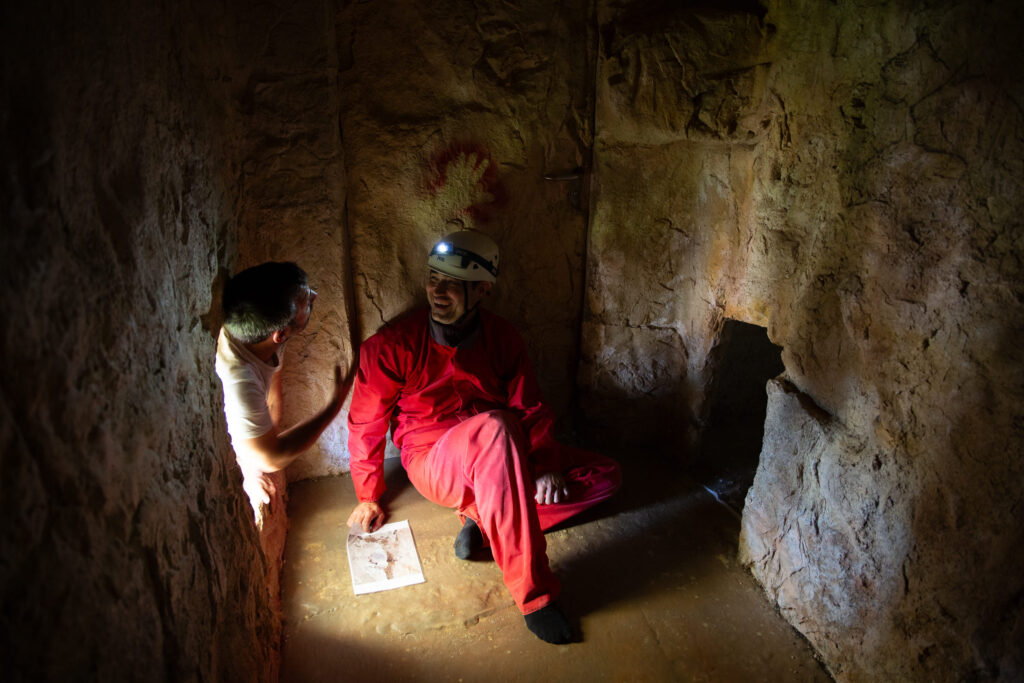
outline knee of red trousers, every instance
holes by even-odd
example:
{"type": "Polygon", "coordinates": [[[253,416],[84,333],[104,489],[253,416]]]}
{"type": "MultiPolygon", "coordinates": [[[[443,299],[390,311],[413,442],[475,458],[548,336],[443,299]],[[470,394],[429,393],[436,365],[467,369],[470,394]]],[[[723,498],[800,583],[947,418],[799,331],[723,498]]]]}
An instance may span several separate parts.
{"type": "Polygon", "coordinates": [[[468,427],[473,426],[478,439],[493,439],[508,438],[524,454],[529,447],[519,418],[512,412],[504,410],[492,410],[472,416],[462,424],[468,427]]]}
{"type": "MultiPolygon", "coordinates": [[[[472,478],[477,470],[498,466],[506,468],[515,461],[520,466],[511,468],[527,472],[527,458],[529,446],[518,417],[509,411],[493,410],[470,418],[464,425],[471,430],[467,447],[468,461],[464,463],[465,473],[472,478]]],[[[532,480],[524,483],[532,485],[532,480]]]]}
{"type": "Polygon", "coordinates": [[[430,450],[430,457],[457,457],[461,483],[442,486],[436,480],[438,469],[429,462],[421,463],[422,475],[415,478],[414,483],[423,491],[418,481],[424,479],[423,485],[432,490],[449,489],[450,496],[426,495],[435,502],[455,508],[462,524],[467,516],[481,522],[477,507],[480,498],[490,499],[499,491],[508,486],[507,481],[516,479],[516,487],[528,492],[533,490],[535,483],[529,473],[527,456],[528,443],[518,417],[509,411],[493,410],[472,416],[450,429],[430,450]],[[456,491],[461,486],[461,495],[456,491]]]}

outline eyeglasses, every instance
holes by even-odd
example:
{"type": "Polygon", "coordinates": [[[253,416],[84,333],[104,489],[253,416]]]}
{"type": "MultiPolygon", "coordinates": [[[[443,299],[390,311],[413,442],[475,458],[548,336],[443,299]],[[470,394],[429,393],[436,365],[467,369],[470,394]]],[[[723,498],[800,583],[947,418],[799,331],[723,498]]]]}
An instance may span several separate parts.
{"type": "Polygon", "coordinates": [[[296,334],[303,331],[308,324],[312,313],[314,303],[318,295],[316,291],[311,288],[307,288],[308,295],[305,310],[305,319],[300,328],[297,324],[301,317],[301,311],[296,312],[289,324],[296,334]]]}
{"type": "Polygon", "coordinates": [[[313,305],[318,295],[317,291],[311,288],[308,288],[308,297],[307,314],[311,315],[313,309],[313,305]]]}

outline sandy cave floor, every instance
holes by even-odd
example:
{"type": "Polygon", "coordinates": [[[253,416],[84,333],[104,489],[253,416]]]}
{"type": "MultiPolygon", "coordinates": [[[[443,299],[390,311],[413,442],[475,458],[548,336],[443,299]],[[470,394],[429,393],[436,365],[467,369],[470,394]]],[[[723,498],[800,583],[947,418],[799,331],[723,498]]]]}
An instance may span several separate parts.
{"type": "Polygon", "coordinates": [[[670,464],[653,462],[624,465],[624,485],[616,497],[584,514],[577,525],[547,534],[549,558],[564,587],[559,603],[582,632],[584,642],[558,647],[539,641],[527,630],[492,560],[462,562],[454,557],[451,544],[460,527],[454,513],[426,501],[408,482],[397,460],[387,461],[389,521],[410,520],[426,583],[357,597],[353,592],[346,552],[347,518],[356,501],[349,477],[334,477],[296,483],[289,489],[290,524],[282,586],[285,624],[281,681],[830,681],[805,641],[773,609],[754,580],[736,561],[738,517],[670,464]]]}

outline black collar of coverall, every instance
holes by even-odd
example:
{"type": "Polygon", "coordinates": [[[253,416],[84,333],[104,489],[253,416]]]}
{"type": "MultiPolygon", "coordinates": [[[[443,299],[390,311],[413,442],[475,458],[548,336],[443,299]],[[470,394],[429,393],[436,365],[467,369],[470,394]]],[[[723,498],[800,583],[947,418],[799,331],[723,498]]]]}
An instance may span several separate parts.
{"type": "Polygon", "coordinates": [[[473,310],[469,311],[457,322],[450,324],[443,324],[436,321],[428,314],[429,325],[431,337],[434,341],[442,345],[462,349],[470,348],[478,337],[481,328],[479,310],[475,305],[473,310]]]}

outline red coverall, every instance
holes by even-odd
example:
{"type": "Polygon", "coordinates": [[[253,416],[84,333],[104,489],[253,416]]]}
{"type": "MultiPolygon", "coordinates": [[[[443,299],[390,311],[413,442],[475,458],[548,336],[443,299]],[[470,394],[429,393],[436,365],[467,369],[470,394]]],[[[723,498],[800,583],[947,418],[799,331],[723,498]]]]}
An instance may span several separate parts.
{"type": "Polygon", "coordinates": [[[351,472],[359,501],[378,501],[384,490],[382,470],[387,431],[393,425],[393,438],[411,482],[428,499],[477,521],[503,574],[504,582],[524,615],[548,605],[558,594],[559,582],[548,566],[543,531],[611,496],[621,483],[620,466],[608,457],[559,444],[553,437],[553,413],[543,402],[520,335],[508,321],[481,309],[481,331],[470,348],[458,349],[440,344],[431,339],[428,321],[429,309],[422,309],[377,333],[363,344],[348,421],[351,472]],[[535,503],[535,478],[547,472],[561,472],[567,481],[570,502],[542,505],[535,503]]]}

